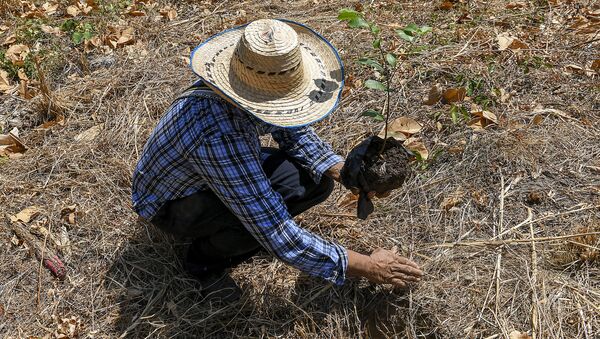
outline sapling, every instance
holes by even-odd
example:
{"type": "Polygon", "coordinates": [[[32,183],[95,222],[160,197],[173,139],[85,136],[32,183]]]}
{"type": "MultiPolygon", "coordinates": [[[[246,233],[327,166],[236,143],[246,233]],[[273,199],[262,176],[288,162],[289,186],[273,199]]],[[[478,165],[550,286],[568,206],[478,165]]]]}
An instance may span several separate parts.
{"type": "MultiPolygon", "coordinates": [[[[385,93],[385,99],[381,110],[371,108],[362,112],[362,116],[368,116],[379,122],[384,121],[384,137],[372,136],[364,140],[349,153],[342,171],[342,181],[346,187],[358,188],[360,193],[358,203],[358,218],[365,219],[375,209],[369,197],[370,192],[384,194],[401,186],[410,172],[409,162],[412,154],[403,147],[402,143],[392,137],[388,138],[388,126],[392,113],[390,109],[391,94],[397,90],[392,86],[394,77],[399,68],[398,57],[392,50],[388,50],[391,44],[385,42],[378,25],[366,19],[364,13],[351,9],[341,9],[337,19],[347,22],[348,27],[368,31],[372,38],[371,47],[368,56],[358,59],[358,63],[375,71],[375,77],[367,79],[364,83],[366,88],[385,93]]],[[[412,44],[421,36],[432,30],[427,26],[418,26],[413,24],[395,31],[400,39],[412,44]]]]}
{"type": "MultiPolygon", "coordinates": [[[[364,13],[351,9],[340,9],[338,19],[347,22],[348,28],[366,30],[371,34],[372,38],[370,56],[357,59],[358,63],[374,70],[378,76],[377,79],[369,79],[364,82],[365,87],[373,90],[385,92],[385,99],[381,111],[374,109],[368,109],[362,112],[362,115],[370,117],[377,121],[384,121],[384,135],[383,142],[379,151],[379,156],[384,151],[388,137],[388,126],[390,119],[393,114],[390,110],[391,93],[396,92],[396,88],[393,87],[393,79],[401,65],[398,64],[398,56],[392,50],[388,50],[390,44],[386,43],[381,35],[382,31],[377,24],[366,19],[364,13]]],[[[432,31],[431,27],[427,26],[418,26],[415,24],[411,24],[403,28],[395,30],[396,35],[409,44],[413,44],[423,35],[432,31]]]]}

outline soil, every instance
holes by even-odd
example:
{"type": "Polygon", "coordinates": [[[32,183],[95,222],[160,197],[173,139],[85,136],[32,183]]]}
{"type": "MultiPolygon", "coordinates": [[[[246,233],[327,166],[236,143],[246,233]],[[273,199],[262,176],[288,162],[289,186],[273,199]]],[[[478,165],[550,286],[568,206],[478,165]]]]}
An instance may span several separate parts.
{"type": "Polygon", "coordinates": [[[372,140],[365,155],[363,172],[370,189],[379,193],[383,193],[401,187],[410,172],[410,168],[409,163],[411,156],[399,140],[389,137],[385,143],[385,148],[381,154],[379,154],[384,140],[376,135],[372,140]]]}

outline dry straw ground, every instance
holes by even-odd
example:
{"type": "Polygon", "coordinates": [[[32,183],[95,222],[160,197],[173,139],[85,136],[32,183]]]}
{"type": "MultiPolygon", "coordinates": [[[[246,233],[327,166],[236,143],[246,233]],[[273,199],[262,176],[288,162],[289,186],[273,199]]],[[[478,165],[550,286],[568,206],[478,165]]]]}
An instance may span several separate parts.
{"type": "MultiPolygon", "coordinates": [[[[63,36],[40,32],[41,23],[56,28],[65,23],[66,2],[60,2],[56,13],[38,18],[21,18],[31,9],[17,1],[1,1],[1,42],[15,34],[16,41],[0,47],[5,53],[11,44],[23,43],[41,56],[40,69],[48,88],[45,96],[36,67],[30,68],[28,90],[39,94],[30,100],[17,87],[0,96],[0,116],[4,133],[16,125],[28,150],[20,157],[0,158],[0,337],[259,337],[314,338],[320,337],[507,338],[514,329],[535,338],[598,338],[600,334],[600,268],[599,264],[600,198],[600,78],[592,60],[599,58],[598,5],[595,1],[374,1],[361,4],[385,31],[412,23],[434,27],[421,42],[424,47],[417,55],[397,38],[389,37],[404,61],[399,80],[406,82],[401,93],[395,93],[391,109],[399,116],[410,116],[424,126],[419,136],[434,157],[418,168],[415,176],[390,197],[376,202],[376,211],[367,222],[353,218],[354,210],[338,203],[346,192],[339,187],[328,201],[299,218],[304,227],[362,252],[395,245],[423,266],[428,275],[420,285],[397,292],[359,280],[338,288],[308,277],[265,255],[237,267],[232,274],[246,292],[239,305],[225,306],[203,302],[193,281],[183,273],[179,257],[185,247],[138,221],[129,201],[132,170],[148,135],[174,96],[195,78],[184,62],[191,48],[212,34],[245,21],[266,17],[286,17],[310,24],[337,45],[347,66],[348,84],[340,109],[316,128],[342,155],[366,135],[377,132],[381,126],[360,116],[362,109],[383,104],[379,95],[360,86],[369,72],[353,63],[371,44],[366,34],[349,30],[335,19],[338,9],[355,4],[324,1],[207,1],[170,3],[174,12],[158,14],[168,3],[150,1],[128,10],[128,1],[96,1],[99,7],[76,15],[76,27],[63,36]],[[474,132],[460,114],[452,122],[449,104],[423,105],[422,99],[436,82],[444,87],[468,87],[471,102],[480,102],[498,117],[498,123],[474,132]],[[68,274],[64,282],[53,278],[23,241],[12,233],[10,217],[31,205],[42,211],[26,226],[67,264],[68,274]],[[503,32],[523,42],[499,52],[497,36],[503,32]],[[73,43],[75,31],[85,32],[86,21],[93,28],[85,43],[73,43]]],[[[10,85],[19,80],[11,72],[10,85]]]]}

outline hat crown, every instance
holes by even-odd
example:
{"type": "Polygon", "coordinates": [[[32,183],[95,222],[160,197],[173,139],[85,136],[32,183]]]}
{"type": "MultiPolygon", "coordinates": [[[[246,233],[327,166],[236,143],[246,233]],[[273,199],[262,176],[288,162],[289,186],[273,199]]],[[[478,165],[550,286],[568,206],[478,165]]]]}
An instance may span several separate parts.
{"type": "Polygon", "coordinates": [[[257,20],[247,25],[236,49],[235,57],[237,57],[241,63],[259,72],[272,73],[278,73],[296,68],[301,64],[301,53],[299,47],[297,32],[291,27],[282,21],[270,19],[263,19],[257,20]]]}

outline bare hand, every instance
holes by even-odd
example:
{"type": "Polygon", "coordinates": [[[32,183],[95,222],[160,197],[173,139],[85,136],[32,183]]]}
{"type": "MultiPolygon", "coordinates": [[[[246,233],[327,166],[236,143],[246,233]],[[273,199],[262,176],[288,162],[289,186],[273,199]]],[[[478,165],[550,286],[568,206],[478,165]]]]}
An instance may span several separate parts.
{"type": "Polygon", "coordinates": [[[422,271],[417,264],[410,260],[395,253],[395,251],[378,248],[372,252],[370,256],[360,254],[351,250],[347,250],[348,254],[348,268],[347,275],[352,276],[365,277],[370,281],[376,283],[391,284],[397,287],[404,287],[411,282],[418,282],[423,275],[422,271]]]}
{"type": "Polygon", "coordinates": [[[397,255],[394,251],[378,248],[372,252],[370,256],[371,262],[371,266],[369,271],[365,277],[372,282],[386,284],[392,284],[398,287],[404,287],[411,282],[418,282],[423,275],[423,272],[416,263],[404,257],[397,255]]]}

